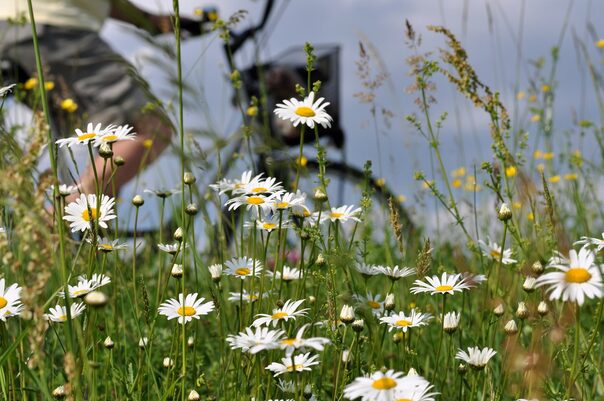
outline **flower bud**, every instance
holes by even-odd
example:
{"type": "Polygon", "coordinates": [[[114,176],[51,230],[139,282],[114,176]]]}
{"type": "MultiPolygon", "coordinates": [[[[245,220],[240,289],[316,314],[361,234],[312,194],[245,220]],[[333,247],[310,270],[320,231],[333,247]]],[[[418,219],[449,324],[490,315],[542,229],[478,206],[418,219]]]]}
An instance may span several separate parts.
{"type": "Polygon", "coordinates": [[[358,333],[362,332],[364,329],[364,320],[362,319],[357,319],[352,322],[352,330],[358,333]]]}
{"type": "Polygon", "coordinates": [[[537,312],[538,312],[540,316],[544,316],[548,314],[549,310],[548,304],[544,301],[541,301],[538,305],[537,312]]]}
{"type": "Polygon", "coordinates": [[[518,332],[518,328],[516,323],[513,319],[509,321],[508,321],[504,327],[504,331],[505,331],[507,335],[513,335],[517,333],[518,332]]]}
{"type": "Polygon", "coordinates": [[[189,203],[185,208],[185,213],[192,216],[196,215],[198,212],[198,208],[197,204],[193,203],[189,203]]]}
{"type": "Polygon", "coordinates": [[[184,229],[183,231],[182,227],[178,227],[175,231],[173,235],[174,240],[179,241],[177,242],[182,242],[182,241],[184,237],[184,229]]]}
{"type": "Polygon", "coordinates": [[[88,305],[94,307],[101,307],[107,304],[108,300],[108,297],[103,292],[97,291],[93,291],[89,293],[84,297],[84,302],[88,305]]]}
{"type": "Polygon", "coordinates": [[[528,317],[529,313],[528,309],[525,303],[523,302],[519,302],[518,307],[516,311],[516,316],[520,319],[525,319],[528,317]]]}
{"type": "Polygon", "coordinates": [[[310,400],[312,397],[313,396],[312,391],[312,386],[309,384],[308,384],[304,387],[303,391],[303,395],[305,399],[310,400]]]}
{"type": "Polygon", "coordinates": [[[528,293],[533,292],[535,289],[536,279],[533,277],[526,277],[526,278],[523,284],[523,289],[528,293]]]}
{"type": "Polygon", "coordinates": [[[148,339],[147,337],[143,337],[139,339],[139,341],[138,345],[141,350],[143,350],[147,347],[148,343],[148,339]]]}
{"type": "Polygon", "coordinates": [[[348,324],[352,323],[355,319],[355,316],[353,307],[348,305],[344,305],[342,308],[340,315],[340,319],[343,323],[348,324]]]}
{"type": "Polygon", "coordinates": [[[453,334],[457,329],[459,325],[460,318],[461,314],[454,312],[449,312],[444,315],[443,322],[443,329],[446,333],[451,334],[453,334]]]}
{"type": "Polygon", "coordinates": [[[200,400],[200,396],[199,393],[192,389],[188,396],[188,401],[196,401],[200,400]]]}
{"type": "Polygon", "coordinates": [[[512,217],[512,212],[508,205],[506,203],[502,203],[499,210],[498,215],[498,219],[505,222],[511,219],[512,217]]]}
{"type": "Polygon", "coordinates": [[[185,172],[183,178],[183,180],[185,184],[190,185],[194,184],[196,181],[196,177],[190,172],[185,172]]]}
{"type": "Polygon", "coordinates": [[[321,254],[319,254],[316,259],[316,262],[317,266],[322,267],[326,265],[326,261],[323,255],[321,254]]]}
{"type": "Polygon", "coordinates": [[[103,344],[106,349],[113,349],[115,344],[114,343],[110,336],[107,336],[104,341],[103,344]]]}
{"type": "Polygon", "coordinates": [[[457,369],[459,374],[464,375],[467,371],[467,366],[464,364],[460,363],[457,369]]]}
{"type": "Polygon", "coordinates": [[[316,297],[311,295],[311,296],[308,297],[309,304],[314,304],[316,301],[316,297]]]}
{"type": "Polygon", "coordinates": [[[283,307],[285,303],[284,302],[282,299],[280,299],[276,301],[276,306],[279,308],[283,307]]]}
{"type": "Polygon", "coordinates": [[[401,342],[403,340],[404,336],[402,332],[398,332],[394,334],[392,338],[394,343],[397,344],[401,342]]]}
{"type": "Polygon", "coordinates": [[[350,350],[348,349],[346,349],[342,351],[342,355],[341,359],[344,364],[346,364],[351,361],[350,360],[351,355],[350,354],[350,350]]]}
{"type": "Polygon", "coordinates": [[[411,367],[408,372],[407,375],[407,376],[411,376],[411,377],[415,376],[419,376],[418,372],[413,368],[411,367]]]}
{"type": "Polygon", "coordinates": [[[125,165],[125,161],[123,157],[118,155],[113,160],[116,166],[120,167],[124,165],[125,165]]]}
{"type": "Polygon", "coordinates": [[[172,365],[174,364],[172,359],[168,357],[165,357],[162,363],[164,368],[168,369],[174,366],[172,365]]]}
{"type": "Polygon", "coordinates": [[[171,272],[171,276],[178,279],[182,277],[184,273],[183,267],[182,264],[174,264],[172,267],[171,272]]]}
{"type": "Polygon", "coordinates": [[[104,159],[108,159],[112,157],[114,153],[113,152],[109,144],[105,143],[102,143],[99,148],[99,155],[104,159]]]}
{"type": "Polygon", "coordinates": [[[66,394],[66,393],[65,389],[63,385],[61,385],[57,387],[52,391],[52,396],[56,399],[61,399],[65,398],[66,394]]]}
{"type": "Polygon", "coordinates": [[[538,275],[544,272],[544,267],[542,263],[538,260],[532,264],[531,268],[534,273],[538,275]]]}
{"type": "Polygon", "coordinates": [[[144,199],[139,195],[135,195],[132,200],[132,204],[136,207],[139,207],[143,205],[144,203],[144,199]]]}
{"type": "Polygon", "coordinates": [[[187,340],[187,346],[191,348],[193,347],[195,343],[194,338],[193,336],[189,336],[187,340]]]}
{"type": "Polygon", "coordinates": [[[395,306],[395,304],[394,295],[390,293],[391,294],[387,294],[385,300],[384,305],[384,309],[388,311],[394,310],[395,306]]]}
{"type": "Polygon", "coordinates": [[[217,283],[221,280],[222,274],[222,265],[220,264],[213,264],[215,265],[211,265],[208,267],[209,273],[210,271],[211,279],[216,283],[217,283]]]}
{"type": "Polygon", "coordinates": [[[314,193],[314,199],[320,202],[324,202],[325,201],[328,199],[327,195],[321,188],[317,188],[314,193]]]}
{"type": "Polygon", "coordinates": [[[503,315],[505,311],[503,304],[499,303],[494,309],[493,312],[495,315],[495,316],[499,317],[503,315]]]}

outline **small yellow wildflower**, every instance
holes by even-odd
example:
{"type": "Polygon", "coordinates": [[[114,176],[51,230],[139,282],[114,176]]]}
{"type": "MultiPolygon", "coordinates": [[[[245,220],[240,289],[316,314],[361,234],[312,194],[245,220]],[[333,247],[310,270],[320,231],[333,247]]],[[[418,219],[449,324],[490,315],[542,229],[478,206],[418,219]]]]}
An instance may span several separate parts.
{"type": "Polygon", "coordinates": [[[54,82],[50,81],[46,81],[44,84],[44,87],[46,91],[50,91],[50,90],[54,89],[55,85],[54,82]]]}
{"type": "Polygon", "coordinates": [[[543,156],[543,152],[542,152],[539,150],[535,150],[533,153],[533,157],[536,159],[541,159],[543,156]]]}
{"type": "Polygon", "coordinates": [[[540,122],[541,120],[541,115],[537,114],[533,114],[535,115],[532,115],[530,120],[533,122],[540,122]]]}
{"type": "Polygon", "coordinates": [[[203,17],[204,13],[203,9],[197,8],[195,8],[193,12],[195,16],[202,17],[203,17]]]}
{"type": "Polygon", "coordinates": [[[65,98],[67,99],[62,100],[60,104],[61,108],[69,113],[73,113],[78,109],[78,105],[77,104],[74,100],[70,98],[65,98]]]}
{"type": "Polygon", "coordinates": [[[517,99],[519,100],[523,100],[525,98],[526,94],[524,91],[519,91],[517,94],[517,99]]]}
{"type": "Polygon", "coordinates": [[[407,199],[405,195],[399,194],[397,197],[398,202],[400,203],[404,203],[407,199]]]}
{"type": "Polygon", "coordinates": [[[536,102],[537,98],[537,96],[533,94],[534,95],[530,95],[528,99],[528,101],[532,103],[536,102]]]}
{"type": "Polygon", "coordinates": [[[559,182],[561,178],[560,175],[555,175],[551,177],[550,177],[548,181],[551,183],[557,183],[559,182]]]}
{"type": "Polygon", "coordinates": [[[597,48],[604,48],[604,39],[597,40],[595,44],[597,48]]]}
{"type": "Polygon", "coordinates": [[[458,178],[455,178],[452,182],[452,186],[455,188],[460,188],[462,185],[462,180],[458,178]]]}
{"type": "Polygon", "coordinates": [[[451,172],[452,177],[461,177],[465,176],[466,172],[466,171],[465,167],[459,167],[451,172]]]}
{"type": "Polygon", "coordinates": [[[545,165],[543,163],[539,163],[536,167],[537,171],[539,172],[543,172],[545,169],[545,165]]]}
{"type": "Polygon", "coordinates": [[[543,153],[543,159],[546,160],[551,160],[555,157],[555,153],[551,152],[547,152],[543,153]]]}
{"type": "Polygon", "coordinates": [[[516,201],[512,203],[512,207],[515,209],[521,209],[522,205],[521,202],[516,201]]]}
{"type": "Polygon", "coordinates": [[[571,163],[579,167],[581,167],[583,163],[582,154],[580,150],[575,150],[571,155],[571,163]]]}
{"type": "Polygon", "coordinates": [[[308,161],[308,160],[303,154],[302,156],[298,156],[296,159],[296,164],[302,167],[304,167],[307,165],[308,161]]]}
{"type": "Polygon", "coordinates": [[[507,177],[512,177],[516,175],[517,173],[517,168],[514,166],[510,166],[505,169],[505,173],[507,177]]]}
{"type": "Polygon", "coordinates": [[[549,85],[545,84],[543,84],[541,88],[542,92],[548,92],[552,89],[551,88],[549,85]]]}
{"type": "Polygon", "coordinates": [[[416,305],[414,302],[410,302],[412,303],[409,303],[408,307],[410,308],[408,309],[413,309],[417,306],[416,305]]]}
{"type": "Polygon", "coordinates": [[[527,219],[530,221],[534,221],[534,216],[533,212],[529,212],[527,216],[527,219]]]}
{"type": "Polygon", "coordinates": [[[255,117],[258,113],[258,107],[256,106],[251,106],[247,108],[246,114],[251,117],[255,117]]]}
{"type": "Polygon", "coordinates": [[[208,19],[213,22],[214,20],[215,22],[218,18],[218,13],[214,11],[210,11],[208,14],[208,19]]]}
{"type": "Polygon", "coordinates": [[[575,173],[568,173],[564,175],[564,179],[568,181],[573,181],[578,179],[578,175],[575,173]]]}
{"type": "Polygon", "coordinates": [[[385,178],[378,178],[376,181],[376,186],[381,188],[382,187],[384,186],[386,182],[385,178]]]}
{"type": "Polygon", "coordinates": [[[38,85],[38,81],[37,78],[33,77],[31,78],[29,78],[24,84],[24,89],[28,90],[32,90],[33,89],[38,85]]]}
{"type": "Polygon", "coordinates": [[[147,139],[143,141],[143,144],[144,148],[149,149],[153,146],[153,140],[151,139],[147,139]]]}

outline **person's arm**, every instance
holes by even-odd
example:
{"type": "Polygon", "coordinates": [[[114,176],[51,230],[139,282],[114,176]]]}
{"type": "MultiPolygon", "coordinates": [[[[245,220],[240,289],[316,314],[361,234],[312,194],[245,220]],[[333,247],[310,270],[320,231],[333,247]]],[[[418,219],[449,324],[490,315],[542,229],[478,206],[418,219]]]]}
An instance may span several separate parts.
{"type": "Polygon", "coordinates": [[[111,0],[111,11],[110,16],[115,19],[129,23],[154,35],[170,32],[173,30],[170,16],[152,14],[141,9],[136,6],[129,1],[125,0],[111,0]]]}

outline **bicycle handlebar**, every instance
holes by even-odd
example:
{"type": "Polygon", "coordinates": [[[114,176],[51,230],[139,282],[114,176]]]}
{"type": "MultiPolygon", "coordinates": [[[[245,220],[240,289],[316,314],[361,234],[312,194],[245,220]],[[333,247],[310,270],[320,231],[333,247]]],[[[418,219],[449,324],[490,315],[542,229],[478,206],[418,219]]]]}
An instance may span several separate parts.
{"type": "Polygon", "coordinates": [[[267,0],[262,17],[261,21],[255,26],[249,28],[240,33],[236,33],[232,31],[228,32],[230,33],[231,40],[228,46],[230,50],[233,55],[240,49],[247,40],[254,36],[256,32],[262,30],[266,24],[268,20],[274,5],[274,0],[267,0]]]}

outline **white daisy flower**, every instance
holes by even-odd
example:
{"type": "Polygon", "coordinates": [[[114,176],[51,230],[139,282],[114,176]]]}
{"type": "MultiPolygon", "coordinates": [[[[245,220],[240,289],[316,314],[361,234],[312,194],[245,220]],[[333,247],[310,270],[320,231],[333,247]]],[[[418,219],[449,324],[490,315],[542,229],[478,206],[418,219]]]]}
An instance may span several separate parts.
{"type": "Polygon", "coordinates": [[[106,132],[105,134],[97,136],[94,141],[94,146],[99,146],[103,143],[112,143],[125,140],[135,140],[136,134],[135,132],[131,132],[134,128],[128,125],[124,125],[116,128],[112,131],[106,132]]]}
{"type": "Polygon", "coordinates": [[[166,316],[168,320],[178,318],[178,322],[181,324],[185,324],[189,322],[193,319],[199,319],[201,315],[206,315],[214,309],[214,302],[211,301],[204,303],[205,299],[204,297],[197,299],[198,293],[187,294],[186,299],[181,292],[178,296],[178,300],[174,299],[170,299],[160,305],[158,309],[160,315],[166,316]]]}
{"type": "Polygon", "coordinates": [[[312,371],[311,366],[319,364],[317,355],[310,356],[310,352],[305,354],[294,355],[293,362],[291,357],[286,357],[281,359],[282,363],[274,362],[267,366],[266,369],[272,371],[275,377],[285,373],[308,371],[312,371]]]}
{"type": "MultiPolygon", "coordinates": [[[[63,196],[67,196],[74,193],[78,192],[79,189],[78,186],[74,185],[60,184],[58,188],[58,191],[59,195],[63,196]]],[[[50,193],[54,191],[54,185],[50,185],[49,189],[50,193]]]]}
{"type": "Polygon", "coordinates": [[[398,265],[393,267],[389,266],[375,266],[375,268],[378,272],[387,276],[393,280],[397,280],[401,278],[407,277],[415,274],[415,268],[404,267],[400,269],[398,265]]]}
{"type": "MultiPolygon", "coordinates": [[[[162,251],[170,254],[173,255],[180,251],[182,246],[182,243],[178,242],[173,243],[175,244],[157,244],[158,249],[162,251]]],[[[184,248],[188,248],[189,244],[187,243],[186,243],[184,248]]]]}
{"type": "MultiPolygon", "coordinates": [[[[68,284],[68,293],[71,298],[80,298],[97,289],[110,283],[111,279],[107,276],[102,274],[93,274],[90,280],[87,279],[86,275],[82,275],[78,277],[78,283],[73,286],[68,284]]],[[[64,298],[66,294],[62,291],[59,292],[59,296],[64,298]]]]}
{"type": "Polygon", "coordinates": [[[389,332],[394,329],[401,330],[406,333],[409,328],[418,327],[423,326],[428,324],[428,321],[432,319],[431,315],[427,313],[418,313],[413,309],[408,317],[404,312],[400,312],[389,316],[385,316],[380,318],[381,323],[389,325],[389,332]]]}
{"type": "Polygon", "coordinates": [[[244,301],[248,303],[255,302],[261,298],[266,299],[269,294],[265,292],[261,296],[259,292],[249,293],[245,290],[242,292],[230,292],[229,294],[228,300],[233,302],[237,302],[244,301]]]}
{"type": "Polygon", "coordinates": [[[374,296],[371,292],[367,292],[366,296],[363,296],[356,294],[353,296],[360,304],[369,306],[374,316],[381,316],[384,310],[384,301],[381,300],[381,294],[377,294],[374,296]]]}
{"type": "Polygon", "coordinates": [[[427,283],[417,279],[414,283],[416,285],[409,290],[413,294],[428,292],[432,295],[437,294],[454,294],[455,291],[461,292],[470,288],[468,284],[462,278],[462,274],[448,274],[444,272],[439,280],[439,276],[426,277],[427,283]]]}
{"type": "Polygon", "coordinates": [[[272,314],[258,314],[252,325],[256,327],[266,324],[267,326],[271,325],[276,326],[279,321],[286,321],[290,319],[295,319],[299,316],[306,316],[307,308],[299,310],[296,309],[305,301],[303,300],[299,300],[295,301],[287,300],[284,305],[280,308],[274,309],[272,314]]]}
{"type": "Polygon", "coordinates": [[[603,248],[604,250],[604,231],[602,234],[602,238],[589,237],[583,236],[579,240],[574,243],[574,245],[587,245],[594,246],[595,248],[595,253],[599,253],[603,248]]]}
{"type": "Polygon", "coordinates": [[[279,225],[283,229],[292,227],[290,221],[285,219],[281,219],[281,223],[278,215],[274,215],[269,218],[262,219],[258,219],[254,221],[247,221],[243,224],[245,228],[256,229],[264,231],[271,232],[274,230],[279,229],[279,225]]]}
{"type": "Polygon", "coordinates": [[[279,348],[280,342],[285,334],[284,330],[271,330],[267,327],[256,327],[254,331],[249,327],[245,328],[245,332],[241,332],[237,335],[228,335],[226,340],[232,349],[240,349],[244,352],[255,354],[261,351],[279,348]]]}
{"type": "Polygon", "coordinates": [[[223,270],[224,274],[236,277],[242,279],[242,280],[248,277],[254,277],[259,275],[263,270],[261,262],[247,257],[243,257],[239,258],[234,258],[230,260],[225,262],[225,267],[223,270]]]}
{"type": "Polygon", "coordinates": [[[306,211],[309,211],[305,204],[306,200],[306,194],[298,190],[296,193],[288,192],[282,192],[275,195],[273,202],[274,202],[273,207],[275,211],[280,210],[284,210],[291,209],[293,214],[297,214],[293,211],[296,210],[302,214],[306,211]]]}
{"type": "Polygon", "coordinates": [[[310,92],[308,96],[301,101],[295,98],[292,98],[276,105],[274,112],[278,117],[284,120],[288,120],[292,122],[294,127],[306,124],[310,129],[314,128],[315,124],[319,124],[324,128],[331,127],[332,117],[323,109],[331,103],[323,102],[325,98],[320,98],[316,101],[314,100],[315,92],[310,92]]]}
{"type": "Polygon", "coordinates": [[[12,89],[17,85],[15,84],[10,84],[10,85],[3,87],[0,88],[0,97],[3,97],[12,92],[12,89]]]}
{"type": "Polygon", "coordinates": [[[366,264],[364,263],[360,263],[362,264],[356,264],[355,263],[354,268],[365,277],[374,276],[382,273],[382,272],[379,268],[379,266],[366,264]]]}
{"type": "Polygon", "coordinates": [[[556,258],[552,261],[561,263],[550,263],[548,267],[560,270],[546,273],[538,277],[536,281],[536,286],[540,287],[545,285],[549,286],[547,290],[550,294],[550,300],[559,299],[565,302],[567,301],[576,302],[581,306],[584,302],[585,298],[602,298],[604,294],[604,288],[600,271],[604,267],[594,264],[595,257],[595,253],[585,246],[580,249],[578,255],[575,250],[570,250],[569,255],[569,259],[561,258],[556,258]]]}
{"type": "Polygon", "coordinates": [[[115,203],[115,199],[104,195],[101,196],[100,206],[97,211],[97,196],[94,194],[80,194],[79,198],[65,206],[65,215],[63,219],[70,222],[70,227],[72,232],[81,231],[85,231],[90,228],[96,220],[99,227],[108,228],[107,222],[117,217],[113,209],[115,203]]]}
{"type": "Polygon", "coordinates": [[[21,302],[20,295],[22,289],[16,283],[11,285],[7,289],[6,286],[5,280],[3,277],[0,281],[0,320],[6,322],[7,317],[17,316],[23,311],[24,307],[21,302]]]}
{"type": "Polygon", "coordinates": [[[247,194],[251,195],[256,194],[275,194],[283,192],[283,187],[280,182],[277,182],[277,179],[273,177],[261,178],[260,176],[256,176],[249,182],[245,184],[241,184],[236,188],[232,191],[235,193],[247,194]]]}
{"type": "Polygon", "coordinates": [[[461,314],[457,312],[453,311],[452,312],[448,312],[444,314],[443,321],[443,330],[448,333],[452,333],[456,331],[459,325],[461,314]]]}
{"type": "Polygon", "coordinates": [[[459,349],[455,357],[455,358],[463,361],[467,363],[475,369],[479,370],[484,369],[488,362],[497,352],[492,349],[488,347],[483,348],[482,350],[478,347],[469,347],[467,352],[461,349],[459,349]]]}
{"type": "MultiPolygon", "coordinates": [[[[66,307],[61,305],[57,304],[55,308],[50,308],[48,313],[43,315],[45,318],[53,322],[60,323],[67,321],[67,311],[66,307]]],[[[70,314],[72,320],[81,315],[86,308],[83,303],[72,303],[70,307],[70,314]]]]}
{"type": "Polygon", "coordinates": [[[344,390],[344,397],[351,400],[354,400],[360,397],[362,401],[395,401],[396,390],[402,387],[405,383],[403,373],[392,370],[386,372],[377,371],[368,377],[358,377],[351,383],[346,386],[344,390]]]}
{"type": "Polygon", "coordinates": [[[258,213],[258,208],[264,214],[269,214],[272,210],[272,203],[273,205],[275,194],[266,195],[260,194],[256,194],[254,195],[244,195],[233,198],[228,200],[225,204],[225,206],[228,206],[228,210],[235,210],[245,205],[246,210],[251,210],[255,217],[258,213]]]}
{"type": "Polygon", "coordinates": [[[487,277],[485,275],[481,274],[473,274],[468,272],[464,272],[463,274],[462,272],[462,278],[461,283],[462,283],[470,288],[474,288],[486,281],[487,281],[487,277]]]}
{"type": "Polygon", "coordinates": [[[296,391],[296,384],[295,382],[291,380],[287,381],[282,379],[278,379],[277,387],[284,393],[294,394],[296,391]]]}
{"type": "Polygon", "coordinates": [[[321,337],[317,337],[303,338],[304,331],[308,327],[308,323],[299,329],[297,333],[295,338],[290,338],[280,339],[279,344],[280,348],[285,350],[287,358],[297,349],[304,348],[311,348],[317,351],[324,351],[324,346],[330,343],[329,339],[321,337]]]}
{"type": "Polygon", "coordinates": [[[78,144],[82,144],[86,145],[92,142],[98,137],[111,133],[115,129],[115,125],[110,125],[102,129],[102,124],[99,123],[95,125],[92,123],[88,123],[87,127],[85,132],[76,127],[75,131],[77,136],[67,138],[63,138],[56,141],[56,144],[60,147],[66,146],[71,147],[78,144]]]}
{"type": "MultiPolygon", "coordinates": [[[[331,222],[335,222],[339,221],[343,223],[347,222],[348,220],[352,220],[358,222],[362,221],[356,216],[361,212],[361,208],[354,209],[354,205],[345,205],[336,208],[332,207],[330,211],[322,211],[320,218],[320,222],[322,223],[327,220],[330,220],[331,222]]],[[[315,214],[317,217],[319,213],[315,212],[315,214]]]]}
{"type": "MultiPolygon", "coordinates": [[[[128,245],[124,243],[120,243],[118,239],[112,240],[105,237],[97,238],[97,249],[102,252],[107,253],[115,251],[124,250],[128,250],[128,245]]],[[[85,240],[90,243],[94,242],[89,238],[85,240]]]]}
{"type": "Polygon", "coordinates": [[[517,262],[517,260],[511,258],[512,254],[511,249],[507,249],[502,251],[502,247],[495,242],[493,242],[487,237],[488,244],[481,240],[478,241],[480,248],[482,249],[483,255],[497,262],[501,260],[502,264],[512,264],[517,262]]]}
{"type": "MultiPolygon", "coordinates": [[[[232,192],[236,190],[240,189],[246,186],[252,179],[252,171],[250,170],[243,173],[240,179],[228,180],[230,179],[222,179],[215,184],[209,184],[210,188],[217,192],[221,195],[227,192],[232,192]]],[[[262,173],[254,177],[254,179],[259,178],[263,175],[262,173]]]]}
{"type": "Polygon", "coordinates": [[[208,270],[213,281],[220,281],[221,278],[223,273],[223,266],[220,264],[214,264],[209,266],[208,265],[208,270]]]}
{"type": "Polygon", "coordinates": [[[275,272],[269,271],[268,274],[269,277],[273,277],[277,279],[281,279],[284,281],[290,281],[297,280],[302,278],[302,272],[297,268],[292,268],[288,266],[284,265],[283,268],[283,272],[277,271],[275,272]]]}
{"type": "Polygon", "coordinates": [[[403,382],[398,386],[395,392],[395,401],[433,401],[435,400],[434,396],[440,394],[436,392],[431,392],[433,385],[431,384],[421,376],[413,375],[410,373],[405,377],[403,378],[403,382]]]}

